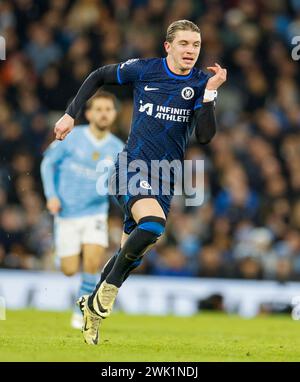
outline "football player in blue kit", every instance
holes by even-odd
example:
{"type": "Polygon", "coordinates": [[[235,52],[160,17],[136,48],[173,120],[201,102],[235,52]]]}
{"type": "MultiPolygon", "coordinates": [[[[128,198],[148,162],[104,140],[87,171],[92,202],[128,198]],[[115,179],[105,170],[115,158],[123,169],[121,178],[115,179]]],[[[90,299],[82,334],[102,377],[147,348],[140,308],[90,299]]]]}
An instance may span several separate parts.
{"type": "Polygon", "coordinates": [[[164,175],[152,176],[158,162],[163,160],[170,164],[174,160],[182,163],[189,138],[193,131],[200,145],[208,143],[216,133],[215,102],[217,90],[226,80],[226,70],[217,64],[208,68],[214,74],[210,77],[195,66],[200,52],[201,42],[200,30],[195,24],[187,20],[177,20],[168,27],[164,46],[167,54],[166,58],[132,59],[123,63],[104,66],[92,72],[84,82],[63,116],[55,125],[56,138],[62,140],[71,132],[76,115],[82,106],[100,86],[107,84],[132,84],[134,89],[134,108],[131,129],[125,148],[119,155],[111,180],[117,185],[116,196],[125,213],[124,230],[119,251],[109,260],[102,271],[100,280],[92,294],[81,297],[78,302],[84,317],[83,335],[87,344],[95,344],[99,343],[99,327],[102,320],[110,315],[118,290],[131,271],[139,265],[145,252],[153,245],[164,232],[166,221],[174,191],[175,177],[173,172],[168,181],[169,193],[163,191],[164,175]],[[132,163],[136,161],[142,162],[144,166],[138,188],[138,192],[131,190],[133,175],[132,163]],[[120,170],[120,164],[125,157],[127,161],[127,171],[120,170]],[[154,188],[158,189],[157,193],[152,192],[154,188]]]}
{"type": "MultiPolygon", "coordinates": [[[[55,255],[60,259],[60,268],[65,275],[72,276],[82,269],[80,286],[77,299],[84,294],[93,292],[98,280],[99,267],[104,264],[105,250],[108,245],[108,220],[109,199],[107,193],[100,195],[97,191],[97,181],[99,177],[97,167],[99,161],[116,159],[118,153],[123,150],[124,144],[110,132],[111,127],[117,116],[116,100],[113,94],[101,91],[95,94],[86,104],[86,117],[89,124],[77,126],[72,133],[63,141],[54,141],[45,152],[41,165],[41,173],[48,209],[54,216],[55,255]]],[[[78,306],[74,304],[74,310],[71,320],[71,327],[81,329],[83,324],[82,314],[78,306]]]]}

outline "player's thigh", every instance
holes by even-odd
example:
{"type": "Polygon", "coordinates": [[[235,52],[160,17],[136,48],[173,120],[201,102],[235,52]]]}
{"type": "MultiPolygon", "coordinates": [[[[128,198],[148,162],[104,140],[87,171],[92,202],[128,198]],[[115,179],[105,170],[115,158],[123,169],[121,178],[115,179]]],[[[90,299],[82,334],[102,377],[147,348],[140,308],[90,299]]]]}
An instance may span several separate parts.
{"type": "Polygon", "coordinates": [[[79,271],[80,265],[80,258],[79,254],[71,256],[63,257],[60,259],[60,263],[61,271],[67,276],[71,276],[75,274],[79,271]]]}
{"type": "Polygon", "coordinates": [[[60,266],[62,271],[67,275],[71,275],[75,273],[79,270],[80,259],[79,257],[81,250],[81,232],[80,223],[79,219],[74,218],[65,218],[55,217],[54,227],[55,249],[56,254],[60,259],[60,266]]]}
{"type": "Polygon", "coordinates": [[[131,213],[135,221],[137,222],[142,218],[146,216],[153,216],[160,217],[165,219],[166,217],[164,212],[162,208],[156,199],[152,198],[143,198],[138,200],[132,205],[131,209],[131,213]]]}
{"type": "Polygon", "coordinates": [[[82,241],[83,249],[83,265],[85,270],[87,271],[87,267],[95,273],[99,271],[99,268],[104,260],[105,250],[108,246],[108,237],[107,216],[105,213],[100,215],[96,215],[90,216],[85,218],[84,224],[82,241]]]}
{"type": "Polygon", "coordinates": [[[91,244],[85,243],[87,244],[83,244],[83,248],[82,252],[83,256],[83,271],[85,272],[94,274],[98,272],[103,266],[105,262],[105,251],[106,249],[104,247],[97,244],[91,244]]]}

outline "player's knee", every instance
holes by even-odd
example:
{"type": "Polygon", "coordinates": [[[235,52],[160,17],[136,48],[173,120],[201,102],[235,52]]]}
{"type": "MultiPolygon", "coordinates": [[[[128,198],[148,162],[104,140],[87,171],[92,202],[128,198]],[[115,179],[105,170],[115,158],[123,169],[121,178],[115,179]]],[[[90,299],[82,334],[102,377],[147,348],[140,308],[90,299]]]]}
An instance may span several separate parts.
{"type": "Polygon", "coordinates": [[[77,272],[75,270],[71,269],[62,269],[62,271],[66,277],[67,276],[70,277],[76,274],[77,272]]]}
{"type": "Polygon", "coordinates": [[[153,245],[164,232],[166,220],[163,218],[155,216],[147,216],[140,219],[136,228],[130,235],[122,248],[122,252],[126,253],[126,258],[131,260],[134,264],[137,260],[139,263],[136,265],[138,266],[143,256],[148,249],[153,245]]]}
{"type": "Polygon", "coordinates": [[[141,232],[145,231],[148,235],[150,243],[148,244],[156,242],[160,236],[164,233],[165,229],[166,220],[163,218],[155,216],[147,216],[141,219],[140,219],[138,223],[138,227],[141,231],[141,232]]]}
{"type": "Polygon", "coordinates": [[[65,274],[63,275],[69,276],[69,277],[74,275],[76,274],[78,270],[78,266],[77,265],[63,264],[62,262],[61,267],[61,271],[65,274]]]}

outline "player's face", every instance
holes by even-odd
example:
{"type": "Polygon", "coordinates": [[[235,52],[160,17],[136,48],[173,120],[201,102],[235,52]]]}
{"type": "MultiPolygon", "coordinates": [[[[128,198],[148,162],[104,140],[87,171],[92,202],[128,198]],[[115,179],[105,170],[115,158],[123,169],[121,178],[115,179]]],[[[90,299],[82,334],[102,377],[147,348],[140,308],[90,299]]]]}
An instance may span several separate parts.
{"type": "Polygon", "coordinates": [[[170,43],[165,41],[165,48],[172,63],[177,70],[184,72],[191,70],[195,64],[199,56],[201,45],[201,41],[200,34],[196,32],[190,31],[177,31],[174,40],[170,43]]]}
{"type": "Polygon", "coordinates": [[[103,131],[109,129],[115,120],[116,118],[116,111],[114,103],[111,99],[105,98],[98,98],[93,101],[91,106],[86,113],[86,117],[90,124],[97,128],[99,130],[103,131]]]}

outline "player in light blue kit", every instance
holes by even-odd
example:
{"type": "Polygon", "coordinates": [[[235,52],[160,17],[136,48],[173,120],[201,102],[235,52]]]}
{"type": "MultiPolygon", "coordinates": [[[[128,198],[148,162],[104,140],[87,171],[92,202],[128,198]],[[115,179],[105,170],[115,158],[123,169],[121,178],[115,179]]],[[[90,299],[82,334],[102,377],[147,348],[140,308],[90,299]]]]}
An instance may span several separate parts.
{"type": "MultiPolygon", "coordinates": [[[[117,115],[115,98],[112,94],[105,92],[100,92],[88,101],[86,115],[89,125],[77,126],[72,134],[63,141],[56,141],[51,144],[45,153],[41,166],[41,172],[48,210],[55,216],[54,224],[55,228],[55,251],[61,262],[61,270],[65,275],[70,276],[78,272],[80,268],[80,256],[82,252],[82,279],[78,296],[92,292],[97,284],[99,270],[103,264],[105,249],[108,245],[107,218],[109,203],[107,195],[99,195],[96,186],[99,175],[96,170],[97,164],[102,160],[114,161],[118,153],[122,150],[124,145],[117,137],[110,133],[110,129],[117,115]]],[[[72,327],[82,329],[82,314],[76,306],[71,322],[72,327]]]]}

